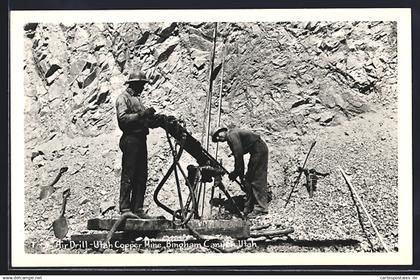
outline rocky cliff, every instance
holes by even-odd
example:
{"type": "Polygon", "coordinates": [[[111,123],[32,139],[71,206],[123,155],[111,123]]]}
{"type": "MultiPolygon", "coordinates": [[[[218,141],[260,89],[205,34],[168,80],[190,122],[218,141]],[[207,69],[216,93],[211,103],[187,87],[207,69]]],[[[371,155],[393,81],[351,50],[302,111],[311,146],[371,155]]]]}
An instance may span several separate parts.
{"type": "MultiPolygon", "coordinates": [[[[258,132],[270,148],[269,181],[273,194],[271,219],[296,225],[301,238],[312,238],[326,235],[335,238],[363,237],[349,193],[336,167],[341,164],[352,175],[378,222],[378,226],[389,244],[397,248],[398,227],[397,216],[397,73],[396,22],[279,22],[275,23],[219,23],[213,76],[212,127],[216,127],[219,89],[223,78],[221,121],[225,126],[242,127],[258,132]],[[282,206],[295,176],[295,169],[314,139],[318,142],[309,166],[332,174],[321,183],[315,198],[309,200],[302,187],[288,209],[282,206]]],[[[71,167],[56,186],[72,189],[72,200],[68,202],[74,232],[83,230],[87,218],[99,216],[102,208],[117,206],[120,165],[119,132],[116,122],[114,103],[132,69],[142,68],[152,80],[144,95],[145,106],[153,106],[160,113],[173,115],[186,122],[187,127],[198,140],[203,140],[209,81],[210,56],[215,23],[131,23],[53,24],[31,23],[25,26],[25,168],[25,228],[30,238],[45,232],[59,210],[60,191],[42,204],[36,199],[40,186],[47,184],[62,165],[71,167]]],[[[164,132],[157,128],[149,135],[149,176],[148,205],[152,212],[159,213],[149,196],[169,165],[169,149],[164,132]]],[[[222,144],[220,155],[228,168],[233,167],[227,146],[222,144]]],[[[168,187],[161,196],[175,204],[175,191],[168,187]]],[[[183,160],[184,166],[193,160],[187,156],[183,160]]],[[[232,191],[239,192],[235,186],[228,184],[232,191]]],[[[215,145],[210,144],[210,152],[214,153],[215,145]]]]}

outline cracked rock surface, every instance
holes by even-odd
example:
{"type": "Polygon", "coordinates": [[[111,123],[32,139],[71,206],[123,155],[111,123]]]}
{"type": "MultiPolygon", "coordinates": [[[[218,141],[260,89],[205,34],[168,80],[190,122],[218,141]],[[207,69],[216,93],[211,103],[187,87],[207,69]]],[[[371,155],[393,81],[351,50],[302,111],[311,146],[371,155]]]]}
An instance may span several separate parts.
{"type": "MultiPolygon", "coordinates": [[[[391,251],[398,251],[398,174],[397,71],[396,22],[280,22],[276,23],[219,23],[214,69],[211,126],[216,128],[219,88],[223,71],[221,123],[229,127],[242,127],[259,133],[270,149],[268,180],[273,199],[270,205],[270,214],[256,220],[255,224],[276,223],[296,228],[290,237],[296,240],[340,240],[357,239],[359,243],[353,246],[330,245],[321,247],[291,244],[271,245],[243,249],[243,251],[280,252],[355,252],[372,250],[381,251],[381,246],[365,216],[361,215],[365,231],[361,228],[349,190],[338,169],[340,165],[347,173],[391,251]],[[302,180],[287,207],[284,202],[297,175],[296,171],[314,140],[318,141],[308,161],[308,167],[331,175],[319,180],[314,198],[309,198],[302,180]],[[221,72],[222,56],[226,61],[221,72]]],[[[140,66],[152,80],[143,95],[144,105],[154,107],[158,113],[172,115],[184,121],[194,137],[204,144],[204,129],[213,31],[214,23],[129,23],[61,24],[30,23],[25,26],[25,200],[25,247],[28,252],[44,253],[73,252],[56,248],[51,223],[59,216],[62,191],[71,187],[66,214],[69,221],[69,234],[87,233],[86,223],[89,218],[117,216],[121,154],[117,144],[121,133],[117,126],[114,103],[132,69],[140,66]],[[56,191],[44,201],[37,200],[41,187],[52,183],[60,167],[70,168],[55,185],[56,191]]],[[[146,202],[150,214],[170,216],[154,204],[152,196],[155,187],[171,164],[171,155],[163,129],[153,129],[148,137],[149,159],[149,175],[146,202]]],[[[176,208],[178,203],[175,182],[172,177],[159,195],[169,205],[176,208]]],[[[228,145],[220,144],[218,154],[229,171],[234,168],[228,145]]],[[[240,189],[225,178],[224,182],[233,195],[241,195],[240,189]]],[[[188,154],[180,160],[184,167],[195,162],[188,154]]],[[[210,143],[209,153],[214,154],[216,145],[210,143]]],[[[208,183],[206,197],[211,197],[208,183]]],[[[204,216],[211,217],[207,208],[204,216]]]]}

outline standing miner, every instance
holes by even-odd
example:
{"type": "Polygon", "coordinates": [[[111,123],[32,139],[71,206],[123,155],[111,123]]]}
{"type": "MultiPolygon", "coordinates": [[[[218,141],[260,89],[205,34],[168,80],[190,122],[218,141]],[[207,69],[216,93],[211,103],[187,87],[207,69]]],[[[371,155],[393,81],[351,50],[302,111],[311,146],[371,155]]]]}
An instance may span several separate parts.
{"type": "Polygon", "coordinates": [[[144,89],[145,84],[149,82],[144,72],[140,71],[134,71],[129,75],[129,79],[124,83],[129,85],[126,90],[117,97],[116,105],[118,124],[123,133],[120,139],[119,146],[122,152],[122,167],[119,204],[121,213],[125,213],[130,211],[144,219],[150,219],[155,218],[146,214],[143,207],[148,171],[147,136],[149,133],[149,126],[150,118],[155,112],[154,108],[146,108],[143,104],[140,97],[144,89]]]}
{"type": "Polygon", "coordinates": [[[251,218],[268,213],[268,195],[267,180],[268,158],[268,148],[265,142],[260,137],[260,136],[250,131],[242,129],[228,129],[224,127],[218,129],[212,134],[212,142],[227,142],[235,158],[235,168],[229,175],[229,179],[234,181],[238,176],[245,187],[246,199],[244,212],[251,218]],[[247,172],[244,177],[244,162],[243,155],[249,153],[250,153],[247,172]]]}

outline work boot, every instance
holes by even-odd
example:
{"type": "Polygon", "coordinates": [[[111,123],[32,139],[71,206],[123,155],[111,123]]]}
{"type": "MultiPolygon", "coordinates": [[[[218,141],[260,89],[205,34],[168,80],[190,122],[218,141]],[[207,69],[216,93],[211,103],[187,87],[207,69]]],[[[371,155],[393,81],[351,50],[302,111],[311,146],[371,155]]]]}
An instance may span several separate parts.
{"type": "Polygon", "coordinates": [[[129,209],[121,209],[120,212],[121,215],[127,213],[132,211],[129,209]]]}
{"type": "Polygon", "coordinates": [[[246,215],[252,212],[254,208],[254,200],[251,194],[247,194],[244,198],[244,214],[246,214],[246,215]]]}
{"type": "Polygon", "coordinates": [[[151,219],[149,220],[156,219],[165,219],[165,217],[161,216],[152,216],[147,214],[143,209],[140,209],[134,212],[134,214],[136,214],[141,219],[151,219]]]}

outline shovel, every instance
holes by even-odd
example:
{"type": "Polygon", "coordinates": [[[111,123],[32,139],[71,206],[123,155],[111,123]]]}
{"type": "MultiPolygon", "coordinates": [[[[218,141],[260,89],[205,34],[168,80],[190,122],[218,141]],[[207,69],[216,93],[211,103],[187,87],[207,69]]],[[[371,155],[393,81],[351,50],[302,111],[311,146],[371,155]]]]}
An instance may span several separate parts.
{"type": "Polygon", "coordinates": [[[58,182],[64,172],[65,173],[68,169],[68,167],[63,167],[61,168],[60,168],[59,172],[53,182],[47,186],[43,186],[40,193],[39,198],[41,200],[50,196],[55,190],[54,185],[58,182]]]}
{"type": "Polygon", "coordinates": [[[62,239],[67,235],[68,231],[68,222],[64,215],[66,206],[67,200],[70,194],[70,189],[68,189],[63,192],[63,199],[60,217],[56,219],[53,223],[53,229],[55,237],[62,239]]]}

